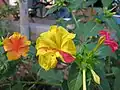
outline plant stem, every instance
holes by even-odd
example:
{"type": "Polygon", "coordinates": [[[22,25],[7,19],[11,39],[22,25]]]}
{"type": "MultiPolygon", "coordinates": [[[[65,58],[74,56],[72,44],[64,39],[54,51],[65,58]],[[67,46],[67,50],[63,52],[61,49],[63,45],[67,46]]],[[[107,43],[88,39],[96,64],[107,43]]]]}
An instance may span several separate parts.
{"type": "Polygon", "coordinates": [[[80,28],[75,16],[72,12],[71,10],[71,12],[72,16],[75,23],[78,29],[79,28],[80,28]]]}
{"type": "Polygon", "coordinates": [[[51,83],[43,82],[39,82],[29,81],[31,82],[23,81],[13,81],[17,83],[30,84],[37,84],[46,85],[57,86],[61,86],[61,84],[59,83],[51,83]]]}
{"type": "Polygon", "coordinates": [[[86,69],[83,69],[83,90],[87,90],[86,87],[86,69]]]}
{"type": "Polygon", "coordinates": [[[32,85],[37,84],[44,85],[57,86],[61,86],[63,84],[59,83],[50,83],[38,81],[39,82],[33,81],[9,81],[11,82],[7,81],[9,82],[1,83],[0,87],[1,86],[11,85],[12,83],[16,83],[29,84],[34,84],[32,85]]]}
{"type": "Polygon", "coordinates": [[[71,10],[71,14],[76,26],[76,29],[80,29],[77,31],[81,32],[80,37],[80,41],[82,44],[84,40],[85,41],[84,39],[83,32],[80,28],[79,23],[76,18],[74,14],[73,14],[71,10]]]}
{"type": "Polygon", "coordinates": [[[106,63],[106,67],[108,68],[106,68],[108,73],[111,73],[111,62],[110,57],[109,55],[106,63]]]}
{"type": "Polygon", "coordinates": [[[83,8],[87,7],[86,6],[86,0],[83,0],[83,8]]]}

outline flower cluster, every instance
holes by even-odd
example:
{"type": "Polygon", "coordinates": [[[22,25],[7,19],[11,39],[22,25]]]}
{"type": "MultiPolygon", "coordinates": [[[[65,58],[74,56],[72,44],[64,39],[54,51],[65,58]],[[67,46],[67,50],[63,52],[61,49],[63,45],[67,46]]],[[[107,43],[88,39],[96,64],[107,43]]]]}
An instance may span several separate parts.
{"type": "MultiPolygon", "coordinates": [[[[74,61],[75,59],[74,55],[76,55],[76,48],[74,43],[73,40],[75,38],[75,34],[71,33],[70,33],[64,28],[60,26],[58,26],[54,25],[50,27],[50,28],[47,32],[41,33],[37,40],[36,39],[36,44],[37,54],[36,54],[39,58],[38,57],[38,61],[40,65],[40,66],[46,70],[48,70],[52,68],[55,68],[58,62],[58,60],[60,60],[65,63],[70,63],[74,61]]],[[[31,42],[28,40],[26,36],[22,35],[19,33],[18,32],[14,32],[14,34],[9,37],[4,39],[3,44],[4,49],[7,53],[8,60],[17,60],[22,56],[26,57],[29,50],[29,46],[31,42]]],[[[112,52],[114,52],[118,49],[118,45],[111,37],[109,32],[102,30],[99,32],[100,38],[98,42],[101,45],[104,41],[104,44],[109,46],[112,50],[112,52]]]]}

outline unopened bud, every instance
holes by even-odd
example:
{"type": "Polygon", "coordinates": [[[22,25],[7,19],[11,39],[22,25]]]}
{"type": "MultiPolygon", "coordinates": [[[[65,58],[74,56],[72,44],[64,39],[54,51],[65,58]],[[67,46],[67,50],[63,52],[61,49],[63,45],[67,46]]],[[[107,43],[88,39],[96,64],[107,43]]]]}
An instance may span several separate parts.
{"type": "Polygon", "coordinates": [[[100,78],[91,68],[91,72],[94,80],[97,84],[100,84],[100,78]]]}
{"type": "Polygon", "coordinates": [[[103,44],[105,40],[105,36],[101,36],[98,41],[98,45],[99,45],[103,44]]]}

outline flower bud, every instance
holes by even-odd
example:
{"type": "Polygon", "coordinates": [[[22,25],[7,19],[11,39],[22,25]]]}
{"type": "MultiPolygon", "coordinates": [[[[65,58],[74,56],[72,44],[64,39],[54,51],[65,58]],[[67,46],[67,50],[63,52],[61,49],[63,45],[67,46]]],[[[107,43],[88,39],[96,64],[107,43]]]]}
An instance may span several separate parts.
{"type": "Polygon", "coordinates": [[[103,44],[105,40],[105,36],[101,36],[98,41],[98,45],[99,45],[103,44]]]}
{"type": "Polygon", "coordinates": [[[94,80],[97,84],[100,84],[100,78],[91,68],[91,72],[94,80]]]}

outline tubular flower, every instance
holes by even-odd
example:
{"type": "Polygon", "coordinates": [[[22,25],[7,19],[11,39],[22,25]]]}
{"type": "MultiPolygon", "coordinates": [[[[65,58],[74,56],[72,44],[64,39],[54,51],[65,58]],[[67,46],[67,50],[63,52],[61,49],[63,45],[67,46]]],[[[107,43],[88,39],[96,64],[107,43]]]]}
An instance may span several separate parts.
{"type": "Polygon", "coordinates": [[[56,25],[52,25],[54,26],[51,26],[49,31],[47,32],[45,32],[39,35],[41,36],[37,39],[36,44],[37,54],[35,55],[39,56],[39,60],[38,60],[41,67],[45,69],[46,70],[48,70],[52,68],[55,68],[57,63],[57,58],[60,58],[63,62],[68,63],[70,63],[74,61],[76,59],[74,58],[76,57],[72,56],[76,54],[76,48],[74,42],[72,40],[75,36],[75,34],[69,33],[67,30],[60,26],[58,28],[56,25]]]}
{"type": "Polygon", "coordinates": [[[111,37],[109,32],[102,30],[99,32],[100,36],[105,36],[105,39],[104,44],[109,46],[112,50],[112,52],[114,52],[118,49],[118,45],[117,42],[114,41],[111,37]]]}
{"type": "Polygon", "coordinates": [[[29,46],[31,42],[27,40],[27,37],[25,36],[23,36],[17,32],[14,32],[14,34],[8,38],[5,38],[3,42],[3,45],[4,49],[7,53],[8,60],[16,60],[20,58],[22,56],[26,57],[27,55],[28,50],[29,52],[29,46]]]}

